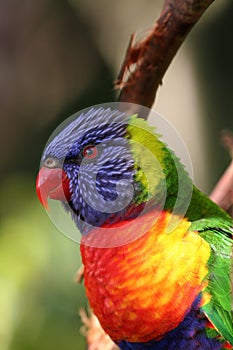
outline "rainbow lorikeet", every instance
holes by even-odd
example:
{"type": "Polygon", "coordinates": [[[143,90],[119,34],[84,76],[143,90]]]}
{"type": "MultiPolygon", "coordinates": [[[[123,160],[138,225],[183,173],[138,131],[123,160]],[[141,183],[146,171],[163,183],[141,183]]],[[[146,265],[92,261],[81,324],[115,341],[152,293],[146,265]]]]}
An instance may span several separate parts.
{"type": "Polygon", "coordinates": [[[113,108],[95,107],[85,112],[81,113],[58,133],[47,145],[42,157],[42,165],[37,180],[37,192],[42,204],[46,206],[48,197],[62,201],[64,207],[71,215],[82,235],[81,246],[81,253],[84,266],[84,278],[86,291],[91,307],[98,318],[103,328],[122,350],[167,349],[199,349],[212,350],[233,348],[232,290],[231,279],[232,253],[232,219],[194,186],[182,164],[174,154],[159,138],[152,127],[144,120],[137,115],[129,115],[113,108]],[[178,190],[181,178],[182,191],[178,190]],[[187,204],[187,193],[191,194],[187,204]]]}

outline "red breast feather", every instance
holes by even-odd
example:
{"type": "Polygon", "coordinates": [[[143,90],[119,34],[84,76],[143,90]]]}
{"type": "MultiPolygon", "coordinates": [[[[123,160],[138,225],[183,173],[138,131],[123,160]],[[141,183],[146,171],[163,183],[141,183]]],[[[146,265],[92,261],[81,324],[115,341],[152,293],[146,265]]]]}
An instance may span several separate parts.
{"type": "MultiPolygon", "coordinates": [[[[164,334],[173,329],[181,322],[198,294],[206,288],[206,278],[208,271],[206,265],[210,255],[210,246],[195,232],[189,232],[189,222],[183,219],[179,226],[170,233],[166,233],[167,224],[171,217],[169,213],[163,212],[150,230],[141,237],[128,244],[111,248],[98,248],[86,245],[84,237],[81,247],[81,252],[85,270],[84,274],[86,291],[90,304],[105,331],[115,340],[126,340],[132,342],[144,342],[154,339],[160,339],[164,334]]],[[[139,227],[156,215],[152,212],[134,220],[139,227]]]]}

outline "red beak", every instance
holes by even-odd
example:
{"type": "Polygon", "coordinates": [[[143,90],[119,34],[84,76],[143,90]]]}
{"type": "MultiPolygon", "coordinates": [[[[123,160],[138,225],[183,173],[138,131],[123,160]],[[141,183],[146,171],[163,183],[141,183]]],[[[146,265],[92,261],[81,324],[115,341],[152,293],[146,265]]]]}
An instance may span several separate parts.
{"type": "Polygon", "coordinates": [[[36,180],[36,189],[38,197],[42,205],[48,210],[48,203],[47,199],[49,198],[62,201],[69,201],[71,196],[69,188],[69,180],[64,170],[60,168],[53,168],[41,167],[36,180]]]}

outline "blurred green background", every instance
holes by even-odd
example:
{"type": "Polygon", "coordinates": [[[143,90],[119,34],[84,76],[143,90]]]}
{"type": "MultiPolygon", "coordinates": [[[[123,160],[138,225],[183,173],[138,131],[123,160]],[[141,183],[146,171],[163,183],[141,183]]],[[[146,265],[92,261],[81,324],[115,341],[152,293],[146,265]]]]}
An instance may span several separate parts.
{"type": "MultiPolygon", "coordinates": [[[[0,57],[1,177],[0,290],[0,350],[42,350],[85,349],[85,340],[79,331],[81,324],[78,312],[81,306],[87,307],[83,286],[74,284],[74,276],[80,264],[79,246],[60,234],[50,221],[35,195],[35,180],[43,148],[50,134],[59,123],[77,110],[98,103],[115,100],[112,84],[119,70],[130,35],[134,30],[141,36],[148,30],[160,11],[163,1],[135,0],[111,2],[104,0],[92,1],[66,0],[0,0],[0,57]]],[[[195,28],[171,65],[158,94],[155,108],[169,119],[177,128],[186,142],[192,158],[196,183],[208,194],[230,159],[220,144],[219,133],[222,128],[233,128],[233,43],[232,39],[233,25],[233,4],[231,0],[223,0],[213,4],[195,28]]]]}

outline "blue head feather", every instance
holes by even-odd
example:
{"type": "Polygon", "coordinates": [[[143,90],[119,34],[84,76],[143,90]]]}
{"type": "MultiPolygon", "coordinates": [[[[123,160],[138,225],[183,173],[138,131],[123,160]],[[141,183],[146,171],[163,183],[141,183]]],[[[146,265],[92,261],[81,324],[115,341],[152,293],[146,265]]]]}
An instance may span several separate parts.
{"type": "Polygon", "coordinates": [[[42,161],[49,157],[57,158],[69,178],[71,197],[69,203],[65,205],[66,209],[70,212],[77,225],[83,233],[87,228],[88,224],[91,226],[101,226],[103,223],[116,221],[126,216],[126,212],[132,215],[132,208],[135,196],[139,190],[139,186],[134,179],[135,171],[134,166],[134,162],[129,145],[127,131],[127,126],[129,118],[126,114],[115,110],[100,108],[92,108],[87,112],[80,115],[56,135],[46,148],[43,156],[42,161]],[[96,157],[85,158],[84,152],[87,146],[95,147],[96,157]]]}

